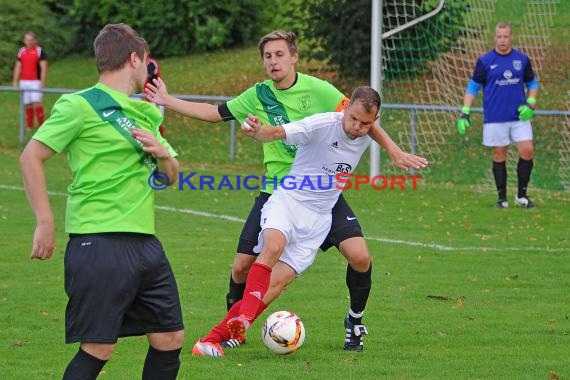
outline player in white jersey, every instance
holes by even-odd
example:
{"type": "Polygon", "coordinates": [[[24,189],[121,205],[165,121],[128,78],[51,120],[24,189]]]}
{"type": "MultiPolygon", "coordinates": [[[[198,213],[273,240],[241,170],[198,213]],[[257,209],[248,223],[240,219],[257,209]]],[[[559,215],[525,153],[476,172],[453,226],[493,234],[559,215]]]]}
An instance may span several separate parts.
{"type": "Polygon", "coordinates": [[[299,148],[285,186],[284,180],[264,206],[261,219],[262,230],[257,248],[260,252],[248,275],[244,296],[240,303],[237,316],[229,319],[227,325],[233,339],[245,339],[245,331],[278,294],[267,294],[270,284],[272,268],[280,265],[280,269],[300,274],[312,264],[319,246],[327,235],[331,222],[331,211],[343,188],[338,182],[337,175],[348,175],[352,172],[371,141],[367,134],[379,116],[380,104],[379,94],[371,87],[358,87],[352,95],[349,107],[342,113],[320,114],[281,126],[260,126],[258,118],[251,115],[246,120],[251,129],[245,133],[263,142],[282,140],[288,144],[298,144],[299,148]]]}
{"type": "MultiPolygon", "coordinates": [[[[366,110],[358,100],[354,108],[348,110],[346,115],[341,112],[335,112],[319,114],[285,125],[282,132],[273,130],[274,128],[259,130],[255,137],[264,142],[264,138],[285,134],[284,143],[300,145],[289,175],[285,177],[281,185],[276,187],[274,194],[265,205],[262,211],[261,231],[257,253],[264,244],[264,230],[275,229],[284,235],[286,244],[279,260],[288,265],[298,274],[308,268],[314,260],[319,246],[325,238],[331,224],[331,211],[340,195],[342,188],[337,176],[345,176],[351,174],[371,141],[368,135],[360,135],[368,126],[367,121],[375,122],[377,111],[375,103],[366,110]],[[355,108],[363,112],[369,119],[343,123],[343,120],[352,116],[355,108]],[[351,130],[355,125],[358,130],[351,130]]],[[[354,92],[359,96],[367,92],[367,87],[354,92]]]]}
{"type": "MultiPolygon", "coordinates": [[[[370,137],[351,134],[343,128],[343,119],[347,116],[340,112],[328,112],[314,115],[301,120],[287,124],[284,130],[286,136],[283,140],[287,143],[299,145],[297,156],[285,181],[277,190],[281,195],[284,191],[292,198],[314,211],[324,213],[332,209],[340,193],[342,188],[337,179],[337,174],[351,173],[358,163],[363,152],[369,145],[371,141],[370,137]]],[[[254,137],[264,138],[264,133],[268,133],[269,137],[282,132],[264,128],[254,137]]]]}

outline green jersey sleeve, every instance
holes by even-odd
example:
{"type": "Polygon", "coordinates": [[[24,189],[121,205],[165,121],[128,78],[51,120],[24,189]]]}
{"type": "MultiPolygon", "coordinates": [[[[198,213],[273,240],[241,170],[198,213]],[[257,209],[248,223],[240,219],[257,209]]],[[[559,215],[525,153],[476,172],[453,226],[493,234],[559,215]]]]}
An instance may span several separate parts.
{"type": "Polygon", "coordinates": [[[54,105],[50,116],[34,135],[33,139],[41,142],[49,147],[56,152],[60,153],[80,134],[83,123],[83,115],[85,114],[82,102],[74,95],[68,94],[60,97],[54,105]]]}
{"type": "Polygon", "coordinates": [[[242,93],[235,98],[227,102],[227,106],[229,110],[235,119],[241,124],[245,119],[249,113],[254,113],[259,108],[258,103],[255,86],[252,86],[242,93]]]}

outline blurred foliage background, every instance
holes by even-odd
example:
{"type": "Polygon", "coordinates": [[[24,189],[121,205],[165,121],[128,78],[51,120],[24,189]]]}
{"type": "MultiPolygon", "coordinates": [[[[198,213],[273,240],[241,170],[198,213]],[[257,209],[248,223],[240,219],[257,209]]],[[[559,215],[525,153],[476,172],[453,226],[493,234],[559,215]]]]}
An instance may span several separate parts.
{"type": "MultiPolygon", "coordinates": [[[[277,0],[224,0],[223,2],[204,0],[158,2],[153,0],[129,0],[119,2],[115,0],[32,0],[26,1],[0,0],[0,71],[0,82],[9,81],[17,50],[22,44],[23,33],[30,30],[37,34],[39,44],[44,47],[51,61],[71,54],[92,55],[92,43],[99,30],[107,23],[128,23],[148,41],[153,56],[158,58],[189,55],[193,53],[253,45],[263,34],[279,28],[295,31],[304,42],[301,54],[309,58],[322,61],[340,70],[341,74],[356,78],[365,78],[369,76],[370,66],[370,16],[371,0],[293,0],[285,2],[277,0]]],[[[449,33],[448,43],[435,45],[430,49],[434,55],[443,50],[456,38],[466,7],[464,0],[457,0],[446,14],[449,33]]],[[[415,0],[406,2],[419,9],[432,6],[429,1],[415,0]]],[[[438,21],[434,19],[411,33],[429,33],[430,24],[438,21]]],[[[386,13],[397,13],[397,9],[384,9],[386,13]]],[[[396,7],[388,3],[387,7],[396,7]]]]}

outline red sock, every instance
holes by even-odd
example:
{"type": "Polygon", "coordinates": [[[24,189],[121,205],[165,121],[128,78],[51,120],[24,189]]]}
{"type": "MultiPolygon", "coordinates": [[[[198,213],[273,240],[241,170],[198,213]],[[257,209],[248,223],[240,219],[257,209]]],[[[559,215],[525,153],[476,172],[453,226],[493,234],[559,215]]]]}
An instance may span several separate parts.
{"type": "Polygon", "coordinates": [[[29,129],[33,129],[33,108],[30,106],[26,106],[25,110],[26,118],[26,124],[29,129]]]}
{"type": "Polygon", "coordinates": [[[38,127],[39,127],[43,124],[44,120],[44,110],[43,105],[40,105],[35,108],[37,120],[38,120],[38,127]]]}
{"type": "Polygon", "coordinates": [[[227,321],[234,317],[239,316],[239,312],[242,301],[240,300],[233,305],[227,313],[225,317],[201,340],[214,343],[220,343],[231,338],[231,335],[227,327],[227,321]]]}
{"type": "Polygon", "coordinates": [[[272,268],[264,264],[255,262],[251,267],[247,278],[246,285],[240,309],[240,314],[243,314],[251,323],[258,316],[257,312],[260,308],[263,298],[269,287],[272,268]]]}
{"type": "MultiPolygon", "coordinates": [[[[240,307],[242,303],[242,299],[233,305],[232,306],[224,318],[210,331],[206,337],[202,338],[201,341],[216,343],[220,343],[228,340],[232,337],[227,327],[227,321],[232,318],[239,316],[240,307]]],[[[268,305],[261,301],[259,307],[256,313],[256,316],[254,320],[265,311],[268,305]]]]}

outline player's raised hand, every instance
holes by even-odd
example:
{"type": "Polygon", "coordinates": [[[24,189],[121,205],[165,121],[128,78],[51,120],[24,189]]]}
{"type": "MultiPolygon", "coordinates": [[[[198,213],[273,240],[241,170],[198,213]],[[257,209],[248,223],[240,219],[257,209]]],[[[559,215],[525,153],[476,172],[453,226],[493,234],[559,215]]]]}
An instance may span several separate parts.
{"type": "Polygon", "coordinates": [[[160,105],[164,105],[166,98],[169,94],[168,95],[167,87],[164,81],[160,77],[156,77],[147,83],[144,90],[146,96],[148,100],[156,104],[160,105]]]}

